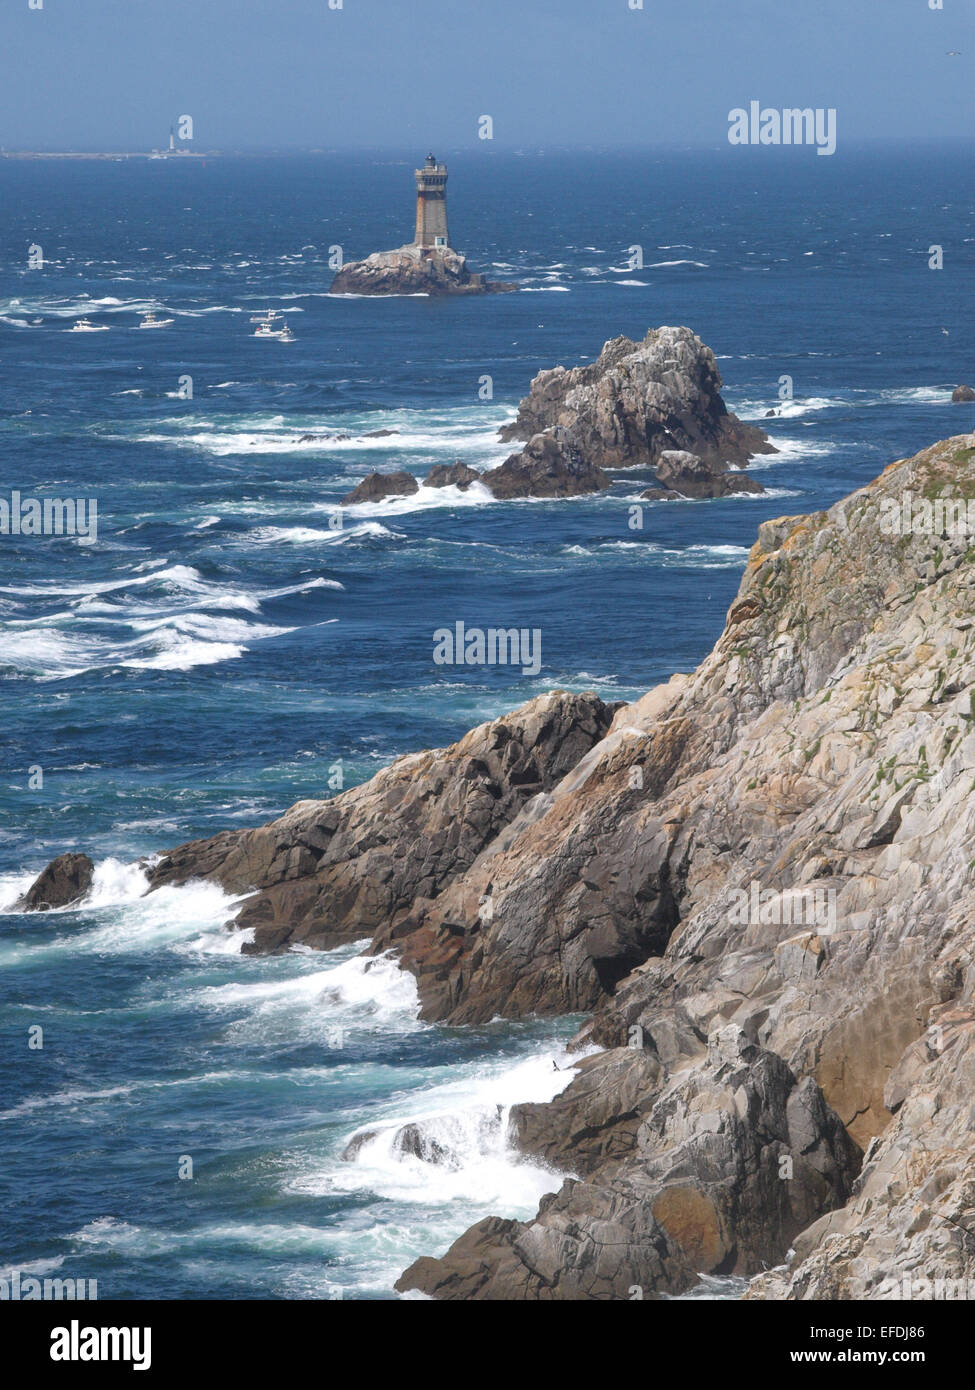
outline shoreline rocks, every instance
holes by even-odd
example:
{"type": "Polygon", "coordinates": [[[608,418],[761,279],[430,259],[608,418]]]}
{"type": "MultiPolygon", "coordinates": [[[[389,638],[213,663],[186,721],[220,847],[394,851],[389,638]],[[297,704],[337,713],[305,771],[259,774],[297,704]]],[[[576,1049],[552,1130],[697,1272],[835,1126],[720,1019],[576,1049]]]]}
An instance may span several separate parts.
{"type": "MultiPolygon", "coordinates": [[[[302,801],[269,825],[182,844],[146,867],[151,889],[202,878],[219,883],[231,895],[257,890],[239,909],[234,925],[255,930],[254,941],[243,947],[248,954],[275,953],[298,943],[324,949],[386,930],[396,933],[403,918],[419,904],[434,901],[499,835],[525,805],[545,794],[604,736],[617,709],[594,696],[555,692],[535,699],[513,713],[475,729],[452,747],[401,757],[368,782],[323,801],[302,801]]],[[[442,944],[443,960],[450,958],[450,932],[442,944]]]]}
{"type": "Polygon", "coordinates": [[[818,1214],[841,1207],[849,1195],[862,1156],[812,1079],[799,1082],[780,1058],[748,1041],[735,1027],[721,1032],[705,1064],[664,1092],[637,1129],[633,1151],[623,1163],[598,1167],[586,1182],[567,1179],[556,1194],[546,1197],[532,1222],[478,1222],[440,1258],[421,1257],[396,1281],[398,1291],[418,1290],[441,1299],[572,1301],[629,1298],[636,1287],[644,1298],[688,1290],[701,1274],[751,1274],[783,1260],[797,1234],[818,1214]],[[791,1165],[788,1182],[780,1178],[784,1159],[791,1165]]]}
{"type": "MultiPolygon", "coordinates": [[[[330,801],[301,802],[271,825],[180,846],[146,869],[152,888],[200,877],[246,893],[236,925],[255,928],[254,952],[371,938],[368,953],[392,951],[416,979],[422,1017],[455,1025],[578,1011],[589,1015],[572,1046],[585,1055],[560,1097],[512,1108],[513,1141],[562,1172],[531,1221],[491,1217],[405,1271],[399,1285],[441,1298],[623,1299],[636,1284],[650,1298],[690,1289],[700,1273],[757,1275],[750,1298],[877,1298],[885,1280],[974,1279],[971,1093],[975,1082],[975,555],[965,528],[891,530],[906,494],[932,499],[975,494],[975,448],[964,434],[892,464],[876,479],[824,511],[763,522],[719,641],[701,664],[624,707],[558,691],[477,729],[448,749],[411,755],[330,801]]],[[[450,1144],[410,1130],[400,1141],[423,1161],[443,1162],[450,1144]]]]}

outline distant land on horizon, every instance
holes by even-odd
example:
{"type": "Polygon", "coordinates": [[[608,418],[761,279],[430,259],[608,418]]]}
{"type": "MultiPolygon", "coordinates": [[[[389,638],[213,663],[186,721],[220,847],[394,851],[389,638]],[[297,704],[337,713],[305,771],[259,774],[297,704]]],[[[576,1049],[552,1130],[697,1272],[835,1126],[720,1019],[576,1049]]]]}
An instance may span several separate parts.
{"type": "MultiPolygon", "coordinates": [[[[413,141],[406,145],[327,145],[229,146],[195,150],[185,148],[169,149],[121,148],[113,150],[81,149],[23,149],[0,146],[0,159],[76,159],[81,160],[156,159],[176,160],[210,158],[290,158],[304,156],[340,156],[381,157],[409,161],[421,147],[426,148],[423,141],[413,141]]],[[[731,146],[724,140],[692,141],[678,142],[558,145],[544,141],[536,145],[492,143],[490,148],[468,142],[452,146],[439,142],[438,147],[444,155],[453,157],[472,154],[538,157],[549,155],[620,155],[680,153],[695,154],[729,152],[733,157],[743,160],[760,153],[762,157],[802,158],[802,151],[784,146],[731,146]]],[[[975,136],[945,135],[941,136],[896,136],[845,140],[838,153],[914,147],[943,148],[962,148],[975,144],[975,136]]]]}

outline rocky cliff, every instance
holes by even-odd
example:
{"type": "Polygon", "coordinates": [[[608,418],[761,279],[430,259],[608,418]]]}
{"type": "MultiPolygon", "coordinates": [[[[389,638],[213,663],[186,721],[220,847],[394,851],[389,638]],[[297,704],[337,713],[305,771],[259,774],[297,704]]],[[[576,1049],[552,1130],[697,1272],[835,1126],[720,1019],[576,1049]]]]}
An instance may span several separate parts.
{"type": "Polygon", "coordinates": [[[477,730],[445,752],[415,754],[331,801],[301,803],[273,825],[179,847],[151,870],[152,886],[209,876],[236,892],[257,888],[238,920],[257,929],[253,949],[276,950],[297,939],[319,946],[370,934],[374,953],[391,948],[416,975],[424,1016],[461,1024],[539,1012],[588,1011],[577,1045],[586,1055],[569,1087],[551,1104],[516,1107],[511,1124],[516,1143],[567,1175],[528,1223],[493,1217],[407,1270],[399,1285],[441,1298],[573,1299],[651,1297],[688,1288],[701,1272],[757,1275],[750,1298],[875,1298],[904,1278],[975,1279],[975,1000],[975,615],[975,525],[975,437],[958,436],[897,464],[828,511],[763,523],[719,642],[694,673],[676,676],[632,705],[613,709],[594,697],[555,692],[477,730]]]}

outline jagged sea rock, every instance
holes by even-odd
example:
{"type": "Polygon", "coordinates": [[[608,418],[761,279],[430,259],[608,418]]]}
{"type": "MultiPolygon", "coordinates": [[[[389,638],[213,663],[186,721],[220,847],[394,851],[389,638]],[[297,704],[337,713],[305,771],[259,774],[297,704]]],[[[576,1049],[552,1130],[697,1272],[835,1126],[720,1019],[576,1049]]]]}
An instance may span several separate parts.
{"type": "Polygon", "coordinates": [[[392,496],[407,496],[419,491],[419,484],[413,475],[405,471],[386,473],[375,471],[368,475],[351,491],[342,498],[339,505],[345,506],[380,501],[392,496]]]}
{"type": "Polygon", "coordinates": [[[762,429],[743,422],[728,411],[720,395],[722,383],[713,352],[686,326],[651,329],[640,344],[622,336],[607,342],[595,362],[568,370],[561,366],[537,374],[515,420],[501,429],[502,440],[529,439],[556,426],[564,427],[568,444],[578,449],[587,462],[603,469],[655,466],[664,450],[687,450],[714,467],[745,463],[754,454],[776,452],[762,429]]]}
{"type": "Polygon", "coordinates": [[[954,389],[952,396],[952,403],[967,403],[975,401],[975,389],[967,385],[960,385],[954,389]]]}
{"type": "Polygon", "coordinates": [[[455,486],[462,490],[466,490],[472,483],[480,481],[481,475],[479,471],[465,464],[461,460],[457,460],[451,465],[440,464],[433,467],[424,480],[424,485],[430,487],[440,487],[455,486]]]}
{"type": "Polygon", "coordinates": [[[50,862],[16,905],[17,911],[42,911],[65,907],[82,900],[91,888],[94,870],[93,861],[84,853],[64,853],[50,862]]]}
{"type": "Polygon", "coordinates": [[[579,449],[573,446],[566,431],[560,426],[533,436],[522,450],[512,455],[501,465],[484,473],[481,480],[498,499],[566,497],[601,491],[611,486],[611,479],[598,467],[585,458],[579,449]]]}

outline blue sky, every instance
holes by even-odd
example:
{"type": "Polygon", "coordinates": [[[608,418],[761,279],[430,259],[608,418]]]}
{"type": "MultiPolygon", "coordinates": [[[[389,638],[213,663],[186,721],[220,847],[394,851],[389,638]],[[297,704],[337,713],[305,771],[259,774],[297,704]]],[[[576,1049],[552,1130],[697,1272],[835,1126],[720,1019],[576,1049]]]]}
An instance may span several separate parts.
{"type": "Polygon", "coordinates": [[[475,147],[479,115],[494,117],[495,148],[715,144],[726,141],[728,111],[756,99],[769,106],[837,107],[840,140],[975,136],[975,0],[944,0],[943,11],[931,11],[928,0],[644,0],[642,11],[628,8],[635,0],[342,0],[342,10],[329,9],[329,0],[43,0],[43,10],[31,10],[27,0],[4,0],[0,17],[0,144],[8,148],[138,149],[164,143],[172,120],[185,112],[195,119],[195,148],[475,147]]]}

